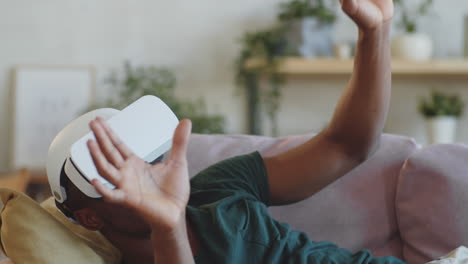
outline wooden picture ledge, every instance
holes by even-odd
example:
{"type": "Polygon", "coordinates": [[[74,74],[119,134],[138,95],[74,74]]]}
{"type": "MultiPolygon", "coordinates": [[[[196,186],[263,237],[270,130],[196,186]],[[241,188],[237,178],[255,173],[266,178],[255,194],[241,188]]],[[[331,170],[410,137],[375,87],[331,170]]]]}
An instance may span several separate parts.
{"type": "MultiPolygon", "coordinates": [[[[331,58],[315,59],[308,59],[297,57],[286,57],[278,60],[279,64],[278,72],[290,76],[310,76],[314,77],[324,76],[328,77],[339,76],[348,76],[352,73],[353,67],[353,60],[340,60],[331,58]]],[[[468,78],[468,60],[459,59],[453,60],[448,59],[446,60],[434,60],[423,62],[415,62],[399,60],[393,60],[392,65],[393,77],[464,77],[468,78]]],[[[264,61],[255,59],[247,61],[245,68],[253,71],[264,64],[264,61]]]]}

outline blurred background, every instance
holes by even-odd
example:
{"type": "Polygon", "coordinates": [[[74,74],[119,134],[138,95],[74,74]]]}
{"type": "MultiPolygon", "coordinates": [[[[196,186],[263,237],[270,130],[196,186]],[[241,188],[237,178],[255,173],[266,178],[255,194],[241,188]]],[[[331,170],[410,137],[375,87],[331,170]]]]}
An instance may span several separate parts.
{"type": "MultiPolygon", "coordinates": [[[[195,119],[196,133],[244,133],[278,136],[319,132],[327,123],[350,75],[353,52],[357,38],[357,27],[340,11],[339,0],[316,1],[252,0],[222,1],[143,0],[135,1],[111,0],[90,1],[54,0],[0,0],[0,150],[0,172],[15,171],[22,168],[43,169],[48,146],[56,133],[72,119],[92,108],[108,106],[120,108],[142,94],[155,94],[165,99],[180,116],[195,119]]],[[[468,64],[465,60],[468,50],[468,2],[463,0],[396,0],[396,13],[392,35],[395,60],[392,103],[385,132],[414,137],[420,145],[449,141],[468,142],[468,123],[463,111],[464,102],[468,99],[468,64]],[[456,122],[446,121],[444,129],[429,122],[437,116],[453,116],[456,122]]]]}

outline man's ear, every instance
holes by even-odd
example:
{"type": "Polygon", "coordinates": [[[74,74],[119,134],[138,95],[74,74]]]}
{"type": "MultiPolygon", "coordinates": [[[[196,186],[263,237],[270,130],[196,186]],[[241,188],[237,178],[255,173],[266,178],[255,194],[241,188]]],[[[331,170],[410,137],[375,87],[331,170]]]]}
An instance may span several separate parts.
{"type": "Polygon", "coordinates": [[[82,208],[84,209],[80,209],[73,212],[74,219],[81,225],[86,228],[93,231],[97,231],[101,229],[102,228],[104,224],[102,220],[97,214],[94,210],[87,208],[82,208]]]}

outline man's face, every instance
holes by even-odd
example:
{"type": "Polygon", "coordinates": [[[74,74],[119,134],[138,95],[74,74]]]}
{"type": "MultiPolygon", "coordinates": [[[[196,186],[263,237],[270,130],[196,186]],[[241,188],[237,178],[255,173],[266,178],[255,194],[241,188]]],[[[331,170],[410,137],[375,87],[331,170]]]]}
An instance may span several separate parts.
{"type": "Polygon", "coordinates": [[[139,216],[136,212],[128,208],[104,202],[100,202],[97,207],[96,205],[97,213],[104,223],[103,229],[105,229],[111,232],[117,233],[124,236],[136,238],[149,238],[151,234],[151,229],[144,219],[139,216]]]}
{"type": "MultiPolygon", "coordinates": [[[[151,228],[138,214],[138,213],[128,208],[104,202],[101,201],[98,205],[97,208],[99,212],[98,214],[105,223],[106,227],[116,232],[130,237],[139,238],[146,237],[150,237],[151,233],[151,228]]],[[[155,164],[161,162],[166,154],[163,154],[156,159],[150,164],[155,164]]]]}

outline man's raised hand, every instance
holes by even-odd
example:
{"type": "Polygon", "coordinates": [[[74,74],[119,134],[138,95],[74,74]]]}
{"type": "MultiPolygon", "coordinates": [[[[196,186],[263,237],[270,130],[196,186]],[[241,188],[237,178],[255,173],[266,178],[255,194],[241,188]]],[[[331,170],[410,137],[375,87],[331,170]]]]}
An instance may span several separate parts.
{"type": "Polygon", "coordinates": [[[394,7],[393,0],[340,0],[343,10],[361,29],[366,30],[371,30],[377,28],[392,19],[394,12],[394,7]]]}
{"type": "Polygon", "coordinates": [[[106,201],[135,209],[152,227],[162,231],[170,231],[183,221],[185,216],[185,208],[188,202],[190,189],[186,155],[189,138],[191,131],[191,123],[188,119],[180,122],[174,133],[173,144],[170,157],[166,162],[150,165],[134,154],[117,136],[103,119],[98,118],[90,123],[90,127],[96,137],[96,141],[87,141],[94,162],[100,175],[117,187],[112,190],[105,186],[98,180],[92,180],[93,185],[106,201]]]}

